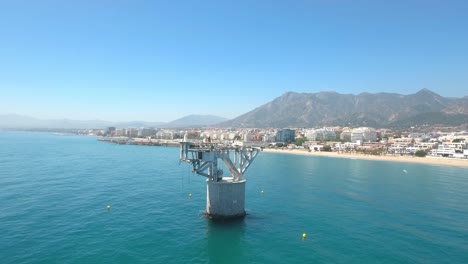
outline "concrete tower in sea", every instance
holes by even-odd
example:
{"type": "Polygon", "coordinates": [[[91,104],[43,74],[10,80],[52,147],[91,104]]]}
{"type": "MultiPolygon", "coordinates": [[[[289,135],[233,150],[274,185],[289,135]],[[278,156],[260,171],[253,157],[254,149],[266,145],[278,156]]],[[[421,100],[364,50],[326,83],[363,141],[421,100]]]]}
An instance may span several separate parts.
{"type": "Polygon", "coordinates": [[[259,152],[258,148],[243,147],[237,146],[224,146],[209,142],[211,141],[198,144],[186,141],[188,137],[184,136],[184,140],[180,146],[180,160],[192,164],[194,173],[207,177],[207,189],[206,214],[213,219],[219,219],[236,218],[245,216],[245,190],[246,180],[242,177],[243,175],[259,152]],[[231,173],[231,177],[223,177],[223,170],[218,167],[218,159],[222,160],[231,173]]]}

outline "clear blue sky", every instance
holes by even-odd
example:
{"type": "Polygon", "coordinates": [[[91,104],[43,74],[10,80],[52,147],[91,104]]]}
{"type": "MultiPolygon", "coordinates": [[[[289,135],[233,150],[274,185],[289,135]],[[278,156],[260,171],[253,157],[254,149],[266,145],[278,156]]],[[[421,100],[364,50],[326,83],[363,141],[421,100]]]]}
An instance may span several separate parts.
{"type": "Polygon", "coordinates": [[[14,113],[43,118],[168,121],[190,114],[211,114],[232,118],[266,103],[288,91],[303,92],[335,91],[340,93],[387,92],[411,94],[425,87],[444,96],[462,97],[468,94],[468,1],[375,1],[338,1],[332,0],[310,1],[143,1],[136,0],[36,1],[4,0],[0,2],[0,114],[14,113]]]}

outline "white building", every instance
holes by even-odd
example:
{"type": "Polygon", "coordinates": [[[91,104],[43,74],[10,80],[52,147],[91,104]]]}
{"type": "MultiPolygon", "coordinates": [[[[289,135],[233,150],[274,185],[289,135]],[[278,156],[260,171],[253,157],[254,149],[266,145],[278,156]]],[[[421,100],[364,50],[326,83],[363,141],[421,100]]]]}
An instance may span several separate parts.
{"type": "Polygon", "coordinates": [[[140,128],[138,132],[138,136],[141,137],[147,137],[156,135],[156,129],[152,128],[140,128]]]}
{"type": "Polygon", "coordinates": [[[347,151],[355,149],[359,145],[356,143],[347,142],[343,143],[335,143],[334,147],[339,151],[347,151]]]}
{"type": "Polygon", "coordinates": [[[229,133],[227,139],[232,140],[234,140],[237,135],[236,133],[231,133],[233,132],[229,133]]]}
{"type": "Polygon", "coordinates": [[[275,137],[276,139],[275,135],[267,134],[266,133],[263,137],[263,141],[266,142],[275,142],[275,137]]]}
{"type": "Polygon", "coordinates": [[[433,149],[431,152],[431,155],[437,156],[448,157],[453,157],[453,156],[456,152],[455,153],[455,148],[453,148],[445,144],[441,144],[443,145],[439,145],[437,149],[433,149]]]}
{"type": "Polygon", "coordinates": [[[307,139],[312,141],[316,140],[320,141],[325,140],[335,140],[336,138],[336,134],[334,130],[332,129],[327,128],[324,128],[320,129],[314,129],[306,131],[305,135],[307,138],[307,139]]]}
{"type": "Polygon", "coordinates": [[[357,142],[358,140],[362,142],[375,142],[377,139],[377,134],[375,129],[374,128],[364,127],[359,127],[361,128],[356,128],[352,130],[351,137],[351,142],[357,142]]]}
{"type": "Polygon", "coordinates": [[[115,136],[126,136],[126,130],[124,129],[116,129],[115,132],[115,136]]]}
{"type": "Polygon", "coordinates": [[[348,128],[345,128],[340,135],[340,139],[347,142],[351,141],[351,138],[352,130],[348,128]]]}
{"type": "Polygon", "coordinates": [[[319,145],[315,144],[317,145],[311,145],[309,146],[309,150],[312,152],[318,151],[322,151],[324,146],[325,145],[319,145]]]}
{"type": "Polygon", "coordinates": [[[174,135],[173,131],[169,130],[161,130],[156,133],[156,137],[160,139],[174,139],[174,135]]]}
{"type": "Polygon", "coordinates": [[[138,137],[139,130],[136,128],[127,128],[126,131],[126,136],[129,137],[138,137]]]}
{"type": "Polygon", "coordinates": [[[414,147],[418,148],[420,150],[424,150],[426,151],[431,150],[437,145],[436,143],[428,142],[416,142],[415,144],[414,142],[414,147]]]}

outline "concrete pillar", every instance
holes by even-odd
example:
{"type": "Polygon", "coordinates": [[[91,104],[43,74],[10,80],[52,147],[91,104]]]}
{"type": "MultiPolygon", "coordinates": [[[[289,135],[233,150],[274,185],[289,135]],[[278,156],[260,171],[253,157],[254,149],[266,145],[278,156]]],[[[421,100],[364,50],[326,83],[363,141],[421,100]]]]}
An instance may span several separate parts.
{"type": "Polygon", "coordinates": [[[206,213],[213,219],[219,219],[236,218],[245,216],[245,188],[246,180],[244,179],[237,181],[233,181],[234,178],[226,177],[219,181],[213,181],[207,180],[207,196],[206,213]]]}

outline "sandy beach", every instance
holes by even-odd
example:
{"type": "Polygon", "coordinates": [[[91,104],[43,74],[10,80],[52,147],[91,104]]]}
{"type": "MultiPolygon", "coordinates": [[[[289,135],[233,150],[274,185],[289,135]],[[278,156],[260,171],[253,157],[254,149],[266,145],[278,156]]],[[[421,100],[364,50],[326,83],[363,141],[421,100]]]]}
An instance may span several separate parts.
{"type": "Polygon", "coordinates": [[[265,148],[263,151],[265,152],[274,153],[291,154],[296,155],[319,156],[323,156],[337,158],[357,159],[370,160],[375,160],[397,162],[417,163],[422,164],[432,165],[449,166],[464,167],[468,168],[468,159],[463,160],[461,159],[434,157],[426,156],[428,157],[422,157],[396,156],[380,156],[357,154],[352,154],[346,153],[346,154],[334,152],[309,152],[305,150],[295,149],[269,149],[265,148]]]}

